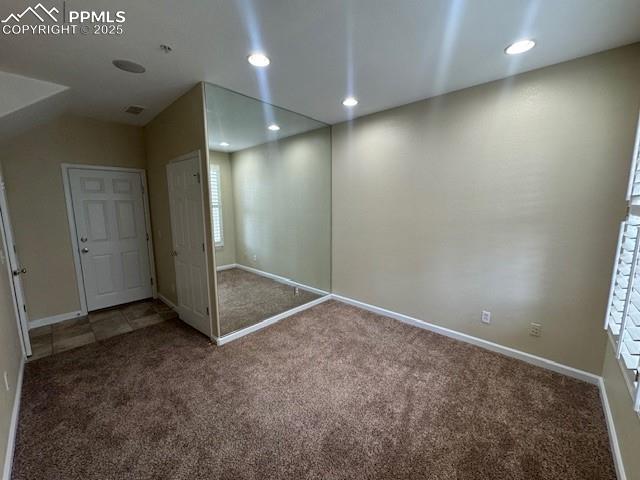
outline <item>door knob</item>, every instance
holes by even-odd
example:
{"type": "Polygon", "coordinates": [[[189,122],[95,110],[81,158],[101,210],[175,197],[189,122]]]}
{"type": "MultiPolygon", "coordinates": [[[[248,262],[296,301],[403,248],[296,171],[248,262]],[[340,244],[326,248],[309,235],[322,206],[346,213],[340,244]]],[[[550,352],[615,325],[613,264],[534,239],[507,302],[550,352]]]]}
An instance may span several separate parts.
{"type": "Polygon", "coordinates": [[[87,242],[87,237],[82,237],[81,236],[80,241],[83,243],[87,242]]]}
{"type": "Polygon", "coordinates": [[[171,253],[171,255],[175,257],[178,256],[178,252],[175,250],[174,249],[171,253]]]}
{"type": "Polygon", "coordinates": [[[15,276],[17,276],[21,274],[26,274],[27,272],[26,268],[20,268],[22,269],[17,269],[12,271],[12,274],[15,276]]]}
{"type": "Polygon", "coordinates": [[[85,247],[81,249],[81,252],[84,253],[88,253],[89,251],[89,249],[85,247]]]}

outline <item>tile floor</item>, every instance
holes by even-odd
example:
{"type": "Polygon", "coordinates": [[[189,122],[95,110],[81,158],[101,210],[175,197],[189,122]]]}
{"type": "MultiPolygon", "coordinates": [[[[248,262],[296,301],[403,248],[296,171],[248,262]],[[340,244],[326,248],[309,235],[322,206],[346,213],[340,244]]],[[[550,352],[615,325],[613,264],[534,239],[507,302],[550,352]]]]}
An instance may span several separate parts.
{"type": "Polygon", "coordinates": [[[168,306],[159,300],[148,299],[144,301],[127,304],[107,309],[91,312],[88,316],[30,330],[30,336],[33,354],[29,360],[33,360],[102,340],[177,317],[176,313],[168,306]]]}

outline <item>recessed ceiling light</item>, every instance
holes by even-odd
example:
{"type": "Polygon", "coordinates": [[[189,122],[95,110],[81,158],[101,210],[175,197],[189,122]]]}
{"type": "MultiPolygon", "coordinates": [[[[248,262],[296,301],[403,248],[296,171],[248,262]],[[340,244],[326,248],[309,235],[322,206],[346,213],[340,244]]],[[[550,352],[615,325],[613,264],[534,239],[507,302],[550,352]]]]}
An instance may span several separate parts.
{"type": "Polygon", "coordinates": [[[278,131],[280,130],[280,126],[276,124],[272,124],[268,126],[268,129],[271,131],[278,131]]]}
{"type": "Polygon", "coordinates": [[[504,52],[509,55],[514,55],[524,53],[532,49],[536,44],[534,40],[526,39],[515,42],[507,47],[504,52]]]}
{"type": "Polygon", "coordinates": [[[265,67],[269,65],[270,64],[270,60],[267,56],[262,53],[254,53],[250,55],[249,55],[247,59],[250,64],[256,67],[265,67]]]}
{"type": "Polygon", "coordinates": [[[143,66],[134,62],[127,60],[118,59],[112,61],[113,65],[122,70],[127,72],[132,73],[140,74],[145,72],[146,68],[143,66]]]}
{"type": "Polygon", "coordinates": [[[358,104],[358,100],[355,98],[351,96],[346,98],[345,98],[342,103],[344,106],[348,107],[352,107],[357,105],[358,104]]]}
{"type": "Polygon", "coordinates": [[[221,142],[218,144],[222,147],[229,147],[230,145],[229,143],[225,142],[221,142]]]}

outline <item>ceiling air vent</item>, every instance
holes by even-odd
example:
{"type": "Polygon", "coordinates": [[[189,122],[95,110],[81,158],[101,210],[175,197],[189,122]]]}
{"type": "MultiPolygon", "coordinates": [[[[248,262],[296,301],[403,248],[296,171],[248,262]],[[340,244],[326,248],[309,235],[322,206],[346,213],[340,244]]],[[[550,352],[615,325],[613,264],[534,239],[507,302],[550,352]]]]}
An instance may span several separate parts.
{"type": "Polygon", "coordinates": [[[131,105],[125,109],[125,112],[131,114],[135,115],[139,115],[141,113],[145,110],[145,107],[137,105],[131,105]]]}

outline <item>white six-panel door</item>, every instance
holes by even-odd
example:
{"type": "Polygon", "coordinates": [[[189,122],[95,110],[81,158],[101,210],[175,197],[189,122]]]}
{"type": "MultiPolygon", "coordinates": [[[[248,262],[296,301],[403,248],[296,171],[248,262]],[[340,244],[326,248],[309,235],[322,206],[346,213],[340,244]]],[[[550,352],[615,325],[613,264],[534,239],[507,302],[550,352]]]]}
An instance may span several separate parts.
{"type": "Polygon", "coordinates": [[[70,168],[69,177],[74,215],[88,311],[95,310],[151,297],[153,293],[150,269],[148,237],[146,228],[141,173],[135,172],[92,169],[70,168]]]}
{"type": "Polygon", "coordinates": [[[176,274],[178,305],[178,312],[181,319],[207,336],[212,337],[212,326],[208,311],[208,290],[204,230],[204,211],[200,169],[200,161],[197,155],[185,160],[173,162],[166,166],[169,192],[173,250],[176,274]]]}

